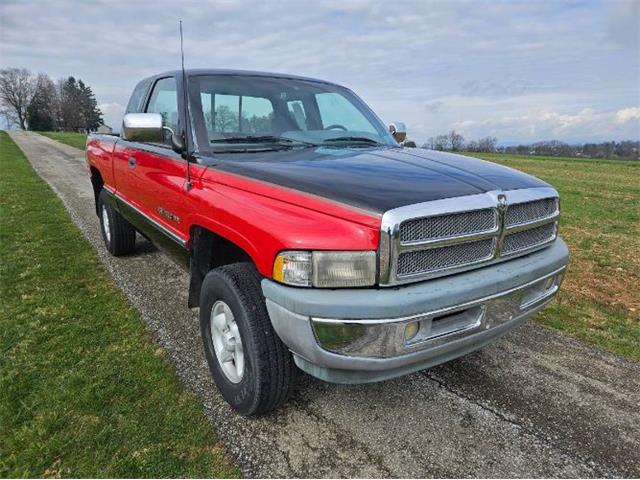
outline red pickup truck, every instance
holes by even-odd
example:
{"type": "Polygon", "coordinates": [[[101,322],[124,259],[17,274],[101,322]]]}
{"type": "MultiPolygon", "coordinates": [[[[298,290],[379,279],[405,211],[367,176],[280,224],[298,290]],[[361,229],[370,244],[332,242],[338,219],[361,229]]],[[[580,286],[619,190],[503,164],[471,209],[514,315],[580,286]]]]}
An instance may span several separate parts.
{"type": "Polygon", "coordinates": [[[171,255],[190,272],[189,307],[200,307],[201,334],[212,375],[223,396],[240,414],[249,415],[268,411],[284,404],[298,368],[328,382],[357,383],[380,381],[436,365],[482,347],[527,320],[554,297],[559,288],[568,259],[567,245],[557,236],[560,211],[558,192],[543,181],[509,168],[465,156],[406,147],[403,124],[386,125],[349,89],[324,81],[290,75],[222,70],[192,70],[163,73],[139,82],[128,104],[120,136],[92,135],[87,140],[86,154],[105,246],[115,256],[134,253],[137,232],[171,255]]]}

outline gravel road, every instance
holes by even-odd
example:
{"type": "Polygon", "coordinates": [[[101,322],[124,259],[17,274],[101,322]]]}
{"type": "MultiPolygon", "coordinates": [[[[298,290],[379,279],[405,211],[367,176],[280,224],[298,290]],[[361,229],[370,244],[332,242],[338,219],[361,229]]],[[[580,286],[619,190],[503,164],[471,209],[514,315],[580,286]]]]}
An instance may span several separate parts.
{"type": "Polygon", "coordinates": [[[185,385],[201,398],[204,412],[246,477],[590,477],[615,476],[640,477],[640,364],[615,357],[533,323],[527,324],[486,349],[439,367],[381,384],[358,386],[330,385],[302,375],[292,399],[283,410],[258,419],[245,419],[234,414],[217,392],[210,378],[201,345],[196,312],[186,307],[188,275],[147,242],[139,237],[137,254],[122,259],[108,256],[101,239],[83,152],[33,133],[11,132],[11,136],[27,156],[39,175],[51,186],[64,203],[76,225],[90,241],[113,278],[138,309],[185,385]]]}

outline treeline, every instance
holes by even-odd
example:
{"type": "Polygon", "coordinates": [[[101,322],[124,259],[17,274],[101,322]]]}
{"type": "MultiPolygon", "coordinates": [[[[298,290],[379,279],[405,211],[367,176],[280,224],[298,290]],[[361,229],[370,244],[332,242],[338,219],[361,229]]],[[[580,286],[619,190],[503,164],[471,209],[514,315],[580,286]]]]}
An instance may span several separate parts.
{"type": "Polygon", "coordinates": [[[486,137],[476,140],[466,142],[463,136],[453,130],[450,133],[431,137],[422,146],[422,148],[445,151],[461,151],[484,152],[493,152],[497,151],[497,143],[498,141],[496,137],[486,137]]]}
{"type": "Polygon", "coordinates": [[[611,158],[615,158],[631,160],[640,160],[640,141],[631,141],[631,140],[616,142],[615,141],[596,143],[574,144],[568,144],[557,140],[537,142],[529,145],[523,145],[504,147],[499,148],[500,152],[515,154],[522,154],[546,156],[577,157],[602,159],[611,158]]]}
{"type": "Polygon", "coordinates": [[[498,139],[494,137],[485,137],[478,140],[465,141],[464,137],[452,130],[450,133],[431,137],[423,144],[422,148],[445,151],[458,151],[515,154],[549,156],[600,158],[615,158],[635,160],[640,159],[640,141],[629,141],[576,144],[570,144],[556,140],[538,142],[526,145],[508,146],[498,146],[498,139]]]}
{"type": "Polygon", "coordinates": [[[8,68],[0,70],[0,112],[9,128],[16,126],[24,130],[47,131],[95,131],[103,121],[101,112],[91,88],[82,81],[71,76],[54,82],[48,75],[42,73],[34,75],[26,69],[8,68]]]}

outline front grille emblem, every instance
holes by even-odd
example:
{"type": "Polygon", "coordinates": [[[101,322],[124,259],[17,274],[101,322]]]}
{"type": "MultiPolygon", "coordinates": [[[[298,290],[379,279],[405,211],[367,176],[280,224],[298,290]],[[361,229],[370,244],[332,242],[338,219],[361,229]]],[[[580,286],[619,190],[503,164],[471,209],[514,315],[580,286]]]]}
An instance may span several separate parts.
{"type": "Polygon", "coordinates": [[[502,194],[498,194],[497,199],[498,203],[498,207],[501,211],[502,210],[506,209],[507,205],[507,202],[506,195],[502,194]]]}

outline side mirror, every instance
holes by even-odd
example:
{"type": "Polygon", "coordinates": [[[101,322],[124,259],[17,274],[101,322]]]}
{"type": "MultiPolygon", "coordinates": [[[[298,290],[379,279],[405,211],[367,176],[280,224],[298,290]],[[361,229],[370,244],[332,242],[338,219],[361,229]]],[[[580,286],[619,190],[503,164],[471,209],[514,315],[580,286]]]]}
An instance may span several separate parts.
{"type": "Polygon", "coordinates": [[[406,138],[406,127],[404,123],[399,122],[389,123],[389,130],[392,135],[397,142],[400,143],[404,142],[406,138]]]}
{"type": "Polygon", "coordinates": [[[163,120],[161,114],[157,113],[129,113],[124,116],[123,121],[122,133],[125,140],[141,142],[164,142],[163,120]]]}

